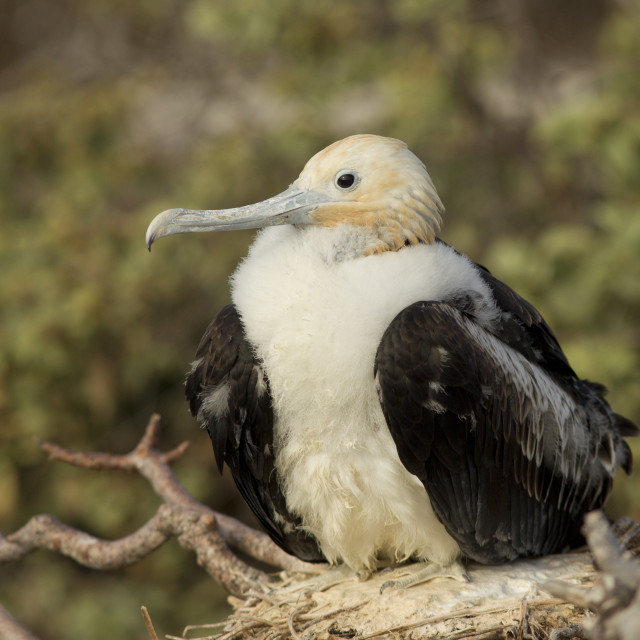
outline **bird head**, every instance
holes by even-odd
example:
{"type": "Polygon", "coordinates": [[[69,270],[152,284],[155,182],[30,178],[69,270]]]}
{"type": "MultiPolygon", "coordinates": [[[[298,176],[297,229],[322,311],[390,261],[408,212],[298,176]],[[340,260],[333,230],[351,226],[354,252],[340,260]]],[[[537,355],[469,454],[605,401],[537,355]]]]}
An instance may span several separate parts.
{"type": "Polygon", "coordinates": [[[260,203],[224,210],[170,209],[156,216],[147,230],[147,244],[149,248],[158,238],[179,233],[258,228],[286,224],[336,227],[340,225],[361,226],[373,232],[376,240],[367,250],[367,254],[398,249],[407,244],[432,243],[439,230],[444,209],[424,164],[399,140],[372,135],[355,135],[334,143],[315,155],[308,161],[297,180],[285,191],[260,203]]]}

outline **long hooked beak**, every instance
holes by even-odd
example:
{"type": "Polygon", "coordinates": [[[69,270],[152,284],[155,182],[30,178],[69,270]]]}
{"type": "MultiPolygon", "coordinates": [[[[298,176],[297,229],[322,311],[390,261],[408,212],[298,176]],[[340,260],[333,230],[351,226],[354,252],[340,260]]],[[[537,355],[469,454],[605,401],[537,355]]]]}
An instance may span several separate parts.
{"type": "Polygon", "coordinates": [[[260,228],[268,226],[291,224],[317,224],[308,215],[322,204],[331,201],[328,197],[312,191],[301,190],[298,186],[292,185],[282,193],[259,203],[223,210],[205,210],[173,209],[167,210],[157,215],[148,227],[146,235],[146,243],[149,250],[151,246],[158,238],[181,233],[260,228]]]}

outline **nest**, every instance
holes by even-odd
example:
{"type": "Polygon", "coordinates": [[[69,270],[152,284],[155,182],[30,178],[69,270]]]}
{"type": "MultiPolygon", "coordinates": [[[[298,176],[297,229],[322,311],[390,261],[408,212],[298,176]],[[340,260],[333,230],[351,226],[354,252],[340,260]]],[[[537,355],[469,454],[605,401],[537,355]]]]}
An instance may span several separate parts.
{"type": "Polygon", "coordinates": [[[484,566],[472,563],[467,567],[468,583],[441,577],[409,589],[388,589],[381,593],[382,584],[403,570],[397,568],[393,574],[381,572],[366,581],[346,580],[323,591],[316,590],[323,583],[320,575],[301,580],[299,574],[280,573],[276,586],[251,590],[244,598],[230,597],[234,612],[215,631],[210,627],[187,627],[180,639],[236,640],[241,638],[313,640],[347,638],[366,640],[377,638],[455,640],[501,638],[519,640],[590,638],[601,640],[637,640],[640,636],[640,564],[631,557],[640,547],[640,527],[628,519],[621,519],[612,531],[600,511],[588,516],[585,530],[591,549],[533,559],[523,559],[501,566],[484,566]]]}

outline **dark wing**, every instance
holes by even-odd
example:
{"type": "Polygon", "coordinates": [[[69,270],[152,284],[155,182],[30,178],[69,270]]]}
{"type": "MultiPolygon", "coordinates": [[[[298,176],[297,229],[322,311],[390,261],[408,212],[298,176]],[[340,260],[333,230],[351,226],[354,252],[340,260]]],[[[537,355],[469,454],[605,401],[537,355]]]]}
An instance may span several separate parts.
{"type": "Polygon", "coordinates": [[[273,413],[268,381],[246,338],[240,318],[234,306],[230,305],[222,310],[208,327],[197,350],[196,357],[186,381],[186,395],[192,414],[204,424],[211,439],[218,468],[222,472],[223,462],[228,465],[237,486],[246,502],[274,541],[286,551],[306,561],[325,561],[314,539],[299,528],[300,521],[288,511],[278,482],[273,445],[273,413]]]}
{"type": "MultiPolygon", "coordinates": [[[[489,288],[500,311],[500,316],[493,331],[500,340],[540,366],[560,384],[574,394],[578,402],[584,401],[585,394],[594,400],[607,412],[611,411],[605,400],[606,388],[601,384],[579,379],[569,364],[558,342],[550,328],[536,308],[507,285],[493,276],[490,271],[481,265],[475,263],[481,278],[489,288]]],[[[619,414],[614,414],[616,424],[614,428],[623,436],[637,436],[640,430],[636,424],[619,414]]],[[[630,474],[632,460],[630,454],[619,463],[630,474]]],[[[627,450],[626,445],[622,443],[623,449],[627,450]]]]}
{"type": "Polygon", "coordinates": [[[549,554],[578,541],[583,513],[602,505],[610,491],[615,466],[630,466],[630,453],[619,432],[617,419],[595,386],[576,379],[550,330],[531,306],[497,281],[491,283],[504,316],[490,332],[478,325],[473,314],[473,296],[460,296],[449,302],[418,302],[403,310],[389,325],[378,348],[375,371],[382,408],[403,465],[423,482],[436,515],[467,556],[484,563],[499,563],[520,556],[549,554]]]}

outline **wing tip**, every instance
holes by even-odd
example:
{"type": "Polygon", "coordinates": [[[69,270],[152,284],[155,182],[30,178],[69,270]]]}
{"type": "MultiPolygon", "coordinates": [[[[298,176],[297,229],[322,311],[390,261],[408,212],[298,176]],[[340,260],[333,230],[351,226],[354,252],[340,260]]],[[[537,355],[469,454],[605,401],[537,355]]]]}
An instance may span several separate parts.
{"type": "Polygon", "coordinates": [[[636,436],[640,434],[640,427],[633,422],[627,418],[619,414],[614,413],[615,418],[620,435],[627,437],[631,437],[636,436]]]}

